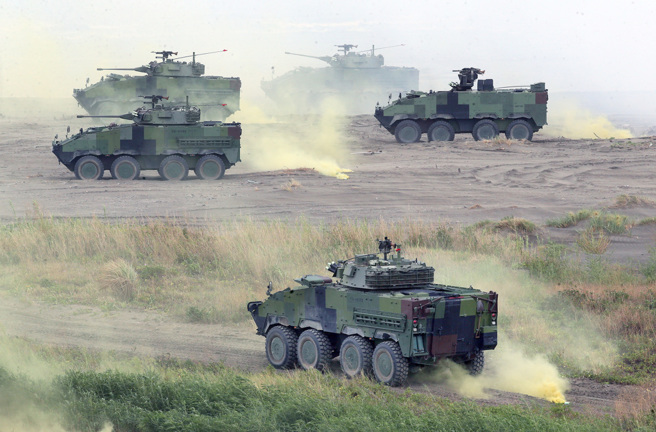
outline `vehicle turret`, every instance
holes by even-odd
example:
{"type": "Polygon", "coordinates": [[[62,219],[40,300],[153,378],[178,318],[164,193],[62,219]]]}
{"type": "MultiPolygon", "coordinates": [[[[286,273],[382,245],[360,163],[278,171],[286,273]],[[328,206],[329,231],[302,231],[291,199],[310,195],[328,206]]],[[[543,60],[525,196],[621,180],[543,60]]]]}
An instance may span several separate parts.
{"type": "Polygon", "coordinates": [[[188,104],[184,105],[170,106],[165,106],[156,103],[164,99],[168,101],[168,97],[157,95],[139,96],[151,100],[151,108],[141,107],[129,113],[118,115],[77,115],[77,118],[117,118],[134,121],[137,125],[193,125],[200,121],[201,112],[199,108],[188,104]]]}

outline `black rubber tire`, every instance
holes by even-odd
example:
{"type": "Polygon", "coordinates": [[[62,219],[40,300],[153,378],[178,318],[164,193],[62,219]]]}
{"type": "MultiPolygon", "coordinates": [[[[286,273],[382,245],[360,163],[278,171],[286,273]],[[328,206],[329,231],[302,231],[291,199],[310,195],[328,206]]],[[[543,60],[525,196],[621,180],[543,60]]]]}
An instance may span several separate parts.
{"type": "Polygon", "coordinates": [[[395,138],[398,143],[410,143],[417,142],[420,140],[422,132],[420,127],[415,121],[411,120],[404,120],[396,125],[395,130],[395,138]]]}
{"type": "Polygon", "coordinates": [[[333,350],[329,338],[321,331],[314,329],[308,329],[301,333],[298,339],[297,352],[298,363],[304,370],[315,369],[322,371],[327,367],[332,357],[333,350]]]}
{"type": "Polygon", "coordinates": [[[204,180],[219,180],[225,175],[225,165],[222,159],[216,155],[205,155],[198,160],[194,169],[196,176],[204,180]]]}
{"type": "Polygon", "coordinates": [[[76,161],[74,168],[74,173],[76,177],[81,180],[100,180],[103,176],[104,170],[104,166],[101,160],[95,156],[89,155],[82,157],[76,161]]]}
{"type": "Polygon", "coordinates": [[[483,140],[491,140],[495,138],[499,135],[499,129],[497,125],[493,120],[487,119],[482,119],[476,123],[472,131],[472,136],[476,141],[483,140]]]}
{"type": "Polygon", "coordinates": [[[397,342],[391,341],[384,341],[377,345],[373,353],[372,360],[374,375],[378,381],[386,385],[394,387],[399,386],[405,383],[407,379],[409,371],[409,364],[407,358],[403,357],[401,350],[397,342]]]}
{"type": "Polygon", "coordinates": [[[453,141],[455,137],[455,131],[452,125],[445,121],[436,121],[432,123],[428,129],[427,134],[428,141],[453,141]]]}
{"type": "Polygon", "coordinates": [[[346,338],[341,345],[340,352],[340,365],[343,372],[349,379],[359,375],[372,376],[373,374],[372,360],[373,356],[373,344],[368,340],[358,335],[354,335],[346,338]]]}
{"type": "Polygon", "coordinates": [[[463,362],[468,371],[470,375],[475,376],[481,374],[484,368],[485,359],[484,358],[484,351],[477,351],[473,359],[463,362]]]}
{"type": "Polygon", "coordinates": [[[508,139],[517,140],[524,140],[531,141],[533,136],[533,129],[529,122],[525,120],[519,119],[511,122],[507,128],[505,134],[508,139]]]}
{"type": "Polygon", "coordinates": [[[161,163],[158,172],[162,179],[167,180],[182,180],[186,178],[188,174],[189,169],[188,164],[184,158],[180,156],[176,155],[166,157],[161,163]]]}
{"type": "Polygon", "coordinates": [[[269,362],[274,368],[283,370],[292,369],[297,366],[297,349],[298,335],[290,328],[283,326],[277,325],[267,330],[265,345],[266,356],[269,362]]]}
{"type": "Polygon", "coordinates": [[[140,166],[138,162],[134,157],[130,156],[121,156],[115,159],[110,168],[110,172],[113,178],[119,180],[133,180],[139,177],[140,173],[140,166]]]}

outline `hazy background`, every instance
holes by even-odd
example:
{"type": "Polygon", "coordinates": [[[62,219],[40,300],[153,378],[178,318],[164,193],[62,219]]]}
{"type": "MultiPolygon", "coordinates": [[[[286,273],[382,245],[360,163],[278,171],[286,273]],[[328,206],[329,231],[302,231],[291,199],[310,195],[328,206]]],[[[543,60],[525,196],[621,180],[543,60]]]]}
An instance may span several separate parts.
{"type": "Polygon", "coordinates": [[[18,0],[4,0],[0,5],[0,97],[47,97],[72,99],[72,89],[84,87],[87,77],[94,84],[103,74],[96,67],[137,67],[155,59],[151,51],[166,50],[178,51],[180,56],[223,49],[228,52],[201,57],[208,75],[238,76],[243,80],[242,98],[256,104],[265,99],[259,82],[271,78],[274,66],[276,77],[298,66],[325,66],[319,60],[285,55],[285,51],[327,56],[337,52],[336,44],[357,43],[359,50],[405,43],[405,47],[383,50],[386,66],[413,66],[420,70],[420,89],[446,90],[455,77],[451,70],[472,65],[487,70],[486,78],[494,78],[496,86],[528,84],[544,80],[554,100],[558,94],[577,99],[582,106],[616,117],[638,116],[647,122],[653,121],[653,99],[656,94],[654,43],[656,36],[656,3],[652,0],[609,2],[579,0],[533,1],[498,0],[490,1],[326,1],[319,2],[294,0],[271,2],[246,0],[231,2],[200,0],[186,3],[164,0],[155,3],[120,0],[102,2],[18,0]]]}

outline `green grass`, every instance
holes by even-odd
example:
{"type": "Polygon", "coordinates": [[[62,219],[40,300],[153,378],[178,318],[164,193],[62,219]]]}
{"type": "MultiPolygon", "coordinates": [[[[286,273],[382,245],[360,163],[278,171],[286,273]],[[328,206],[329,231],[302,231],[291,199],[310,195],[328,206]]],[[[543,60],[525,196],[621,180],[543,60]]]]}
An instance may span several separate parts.
{"type": "Polygon", "coordinates": [[[566,216],[560,218],[549,220],[547,221],[546,225],[550,227],[561,228],[565,228],[575,226],[580,222],[589,219],[592,215],[594,211],[587,209],[583,209],[575,213],[570,211],[566,216]]]}
{"type": "Polygon", "coordinates": [[[623,418],[602,417],[579,413],[564,405],[538,404],[527,400],[523,405],[489,406],[467,401],[455,402],[425,394],[396,391],[364,379],[348,380],[316,372],[298,372],[283,374],[271,371],[253,375],[238,372],[216,365],[205,366],[192,363],[165,361],[141,372],[97,371],[67,371],[46,384],[10,373],[0,367],[0,395],[11,391],[12,397],[0,399],[2,408],[12,407],[17,410],[11,414],[0,414],[0,420],[9,415],[14,427],[29,426],[36,429],[84,431],[106,430],[109,426],[122,431],[189,431],[212,430],[249,431],[388,431],[411,430],[451,431],[586,431],[645,430],[656,425],[654,418],[644,413],[623,418]],[[31,417],[13,418],[26,409],[18,403],[28,403],[31,417]]]}

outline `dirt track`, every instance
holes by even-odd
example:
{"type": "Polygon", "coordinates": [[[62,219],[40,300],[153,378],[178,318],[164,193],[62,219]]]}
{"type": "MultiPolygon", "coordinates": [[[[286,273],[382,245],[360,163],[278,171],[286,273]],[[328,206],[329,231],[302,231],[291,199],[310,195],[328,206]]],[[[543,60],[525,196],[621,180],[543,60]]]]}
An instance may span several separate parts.
{"type": "MultiPolygon", "coordinates": [[[[352,169],[349,180],[340,180],[305,169],[258,172],[248,164],[248,140],[245,132],[243,143],[245,162],[228,171],[220,182],[205,182],[192,177],[182,182],[159,181],[155,172],[145,172],[146,180],[123,182],[112,180],[80,182],[49,153],[52,136],[61,130],[61,122],[30,123],[0,118],[0,219],[6,222],[28,215],[36,202],[48,215],[109,218],[182,216],[198,223],[242,217],[265,219],[306,217],[314,221],[361,218],[395,220],[418,218],[428,221],[443,221],[467,224],[487,219],[497,220],[507,216],[523,217],[539,224],[583,208],[600,208],[612,205],[619,194],[634,195],[656,200],[654,161],[656,149],[650,138],[619,141],[546,139],[538,134],[533,143],[474,142],[468,135],[448,144],[420,143],[401,146],[369,116],[351,117],[348,132],[349,162],[343,167],[352,169]],[[284,187],[292,178],[300,185],[290,190],[284,187]]],[[[44,342],[152,356],[170,356],[203,361],[221,361],[228,365],[252,371],[264,369],[263,339],[250,330],[238,330],[217,325],[173,323],[157,314],[127,311],[106,314],[88,307],[25,305],[6,298],[0,303],[0,325],[9,335],[25,337],[44,342]]],[[[585,380],[574,380],[566,399],[581,408],[610,413],[622,386],[603,385],[585,380]]],[[[617,261],[644,261],[656,238],[655,225],[634,228],[631,235],[614,237],[606,256],[617,261]]],[[[576,228],[560,230],[543,228],[542,235],[569,244],[576,237],[576,228]]],[[[493,392],[494,403],[523,403],[534,398],[511,393],[493,392]]],[[[637,219],[654,216],[655,208],[646,206],[621,211],[637,219]]],[[[411,385],[412,389],[456,397],[438,386],[411,385]]],[[[251,129],[276,127],[269,125],[251,125],[251,129]]]]}

